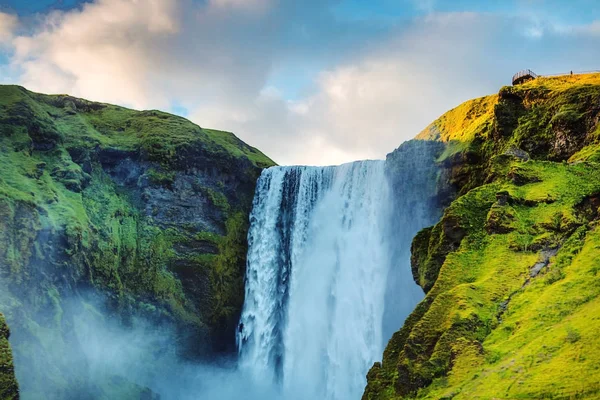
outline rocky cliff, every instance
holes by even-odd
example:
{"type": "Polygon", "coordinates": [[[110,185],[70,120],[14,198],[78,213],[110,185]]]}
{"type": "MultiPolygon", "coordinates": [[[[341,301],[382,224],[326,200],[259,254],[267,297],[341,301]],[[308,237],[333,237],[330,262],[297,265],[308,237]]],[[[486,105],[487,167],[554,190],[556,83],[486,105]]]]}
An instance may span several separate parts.
{"type": "Polygon", "coordinates": [[[204,129],[180,117],[157,111],[135,111],[112,105],[96,103],[72,97],[35,94],[17,86],[0,86],[0,306],[13,330],[12,342],[21,386],[31,398],[77,398],[77,388],[101,398],[117,398],[127,391],[127,398],[151,398],[146,389],[109,375],[106,386],[91,376],[89,357],[85,357],[81,341],[93,336],[94,327],[108,328],[107,315],[124,327],[137,327],[141,321],[155,329],[167,330],[173,341],[162,345],[186,359],[199,359],[233,351],[235,327],[242,307],[248,220],[256,180],[262,168],[275,164],[271,160],[230,133],[204,129]]]}
{"type": "Polygon", "coordinates": [[[441,142],[446,146],[437,160],[441,169],[440,179],[455,189],[455,197],[437,224],[420,232],[414,239],[412,247],[412,267],[415,280],[427,295],[386,346],[382,363],[376,363],[368,373],[368,384],[362,399],[431,398],[436,399],[547,398],[595,398],[600,395],[600,347],[597,340],[600,334],[600,229],[598,223],[600,197],[600,74],[539,78],[521,86],[502,88],[498,94],[467,102],[443,115],[418,136],[418,140],[441,142]]]}

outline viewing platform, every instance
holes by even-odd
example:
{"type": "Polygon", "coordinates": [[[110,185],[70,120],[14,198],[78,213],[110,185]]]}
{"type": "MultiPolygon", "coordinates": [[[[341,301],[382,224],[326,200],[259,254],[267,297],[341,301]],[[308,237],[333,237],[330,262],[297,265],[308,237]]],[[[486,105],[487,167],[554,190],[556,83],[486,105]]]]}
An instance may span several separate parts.
{"type": "Polygon", "coordinates": [[[539,75],[535,73],[529,69],[525,69],[513,75],[512,80],[512,85],[516,85],[525,83],[531,80],[543,77],[551,77],[570,76],[586,74],[591,74],[600,73],[600,70],[576,71],[549,74],[539,75]]]}
{"type": "Polygon", "coordinates": [[[520,71],[512,76],[512,85],[516,85],[524,83],[537,78],[539,76],[529,69],[527,69],[520,71]]]}

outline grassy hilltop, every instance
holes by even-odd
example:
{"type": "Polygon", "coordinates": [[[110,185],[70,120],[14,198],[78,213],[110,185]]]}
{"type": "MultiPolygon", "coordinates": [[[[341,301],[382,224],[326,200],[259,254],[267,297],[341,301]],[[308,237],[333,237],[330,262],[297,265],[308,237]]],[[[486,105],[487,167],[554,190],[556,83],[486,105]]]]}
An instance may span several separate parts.
{"type": "Polygon", "coordinates": [[[469,101],[443,115],[417,136],[417,140],[440,141],[446,145],[438,160],[443,170],[442,179],[456,190],[456,196],[437,225],[422,230],[415,238],[412,247],[412,266],[415,279],[427,295],[386,346],[382,363],[376,363],[368,374],[368,385],[362,399],[428,398],[433,399],[485,399],[600,398],[600,213],[600,73],[539,79],[514,87],[503,87],[498,94],[469,101]]]}

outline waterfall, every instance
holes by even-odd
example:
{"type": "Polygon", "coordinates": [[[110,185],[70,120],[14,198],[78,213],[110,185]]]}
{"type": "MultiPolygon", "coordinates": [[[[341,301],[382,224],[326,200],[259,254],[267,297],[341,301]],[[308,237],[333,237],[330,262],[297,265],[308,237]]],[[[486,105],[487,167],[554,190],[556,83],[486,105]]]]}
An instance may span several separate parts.
{"type": "MultiPolygon", "coordinates": [[[[394,181],[386,175],[386,161],[361,161],[334,167],[275,167],[264,170],[258,181],[250,221],[245,300],[237,336],[239,351],[239,367],[257,382],[274,382],[280,389],[282,399],[319,398],[337,400],[359,399],[366,383],[366,373],[374,361],[381,358],[384,342],[391,333],[384,331],[384,314],[389,315],[396,330],[423,295],[412,279],[407,257],[411,236],[430,221],[420,216],[415,224],[408,218],[400,218],[395,203],[410,207],[410,202],[397,202],[394,181]],[[394,300],[385,305],[392,291],[394,300]],[[404,248],[399,253],[397,244],[404,248]],[[405,242],[398,244],[399,237],[405,242]],[[394,259],[400,255],[404,260],[394,259]],[[397,284],[391,287],[390,280],[397,284]]],[[[415,195],[407,193],[406,198],[424,195],[417,187],[415,195]]],[[[415,211],[407,209],[399,213],[403,216],[415,211]]],[[[416,171],[405,171],[408,177],[416,171]]]]}
{"type": "Polygon", "coordinates": [[[403,322],[423,296],[421,289],[414,284],[410,262],[412,240],[419,230],[435,224],[440,218],[444,200],[453,196],[451,187],[441,185],[437,175],[442,172],[434,161],[443,149],[443,143],[419,140],[411,140],[403,144],[386,158],[386,169],[393,201],[393,207],[390,217],[390,228],[387,239],[392,263],[388,274],[383,325],[384,338],[388,339],[402,326],[403,322]]]}

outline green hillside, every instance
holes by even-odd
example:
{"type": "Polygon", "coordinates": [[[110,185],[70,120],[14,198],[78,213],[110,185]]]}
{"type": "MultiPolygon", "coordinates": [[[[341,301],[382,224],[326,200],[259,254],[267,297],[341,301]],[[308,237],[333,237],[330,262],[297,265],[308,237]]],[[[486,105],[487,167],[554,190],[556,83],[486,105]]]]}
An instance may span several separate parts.
{"type": "Polygon", "coordinates": [[[447,145],[438,161],[445,171],[446,184],[454,187],[457,194],[438,224],[419,233],[413,241],[412,254],[413,275],[426,292],[425,298],[386,346],[382,363],[376,363],[370,371],[363,399],[429,398],[434,399],[563,399],[600,397],[600,234],[598,222],[600,199],[600,74],[537,79],[521,86],[501,88],[499,94],[469,101],[443,115],[419,135],[416,139],[442,141],[447,145]]]}
{"type": "Polygon", "coordinates": [[[176,341],[172,347],[186,358],[196,359],[234,351],[234,336],[243,300],[247,228],[255,182],[262,169],[275,163],[228,132],[205,130],[183,118],[157,111],[138,111],[61,95],[55,96],[36,94],[16,86],[0,86],[0,285],[0,307],[13,331],[13,348],[17,365],[17,377],[27,379],[28,397],[46,398],[51,391],[58,398],[95,383],[74,375],[74,371],[87,369],[86,365],[61,354],[74,346],[73,335],[85,324],[84,317],[98,315],[97,323],[104,326],[103,313],[108,311],[126,326],[141,318],[176,331],[176,341]],[[74,311],[80,309],[91,311],[84,314],[74,311]]]}

